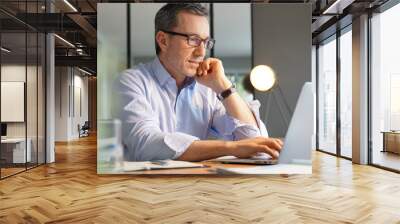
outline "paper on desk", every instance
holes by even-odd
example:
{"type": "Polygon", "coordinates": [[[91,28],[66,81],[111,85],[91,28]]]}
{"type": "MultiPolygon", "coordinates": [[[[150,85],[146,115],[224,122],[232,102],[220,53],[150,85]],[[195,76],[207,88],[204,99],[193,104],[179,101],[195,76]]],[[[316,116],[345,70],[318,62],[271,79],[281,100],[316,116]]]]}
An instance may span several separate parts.
{"type": "MultiPolygon", "coordinates": [[[[265,153],[258,153],[257,155],[250,157],[250,159],[257,160],[258,160],[265,159],[263,160],[271,159],[271,156],[265,153]]],[[[233,156],[221,156],[223,157],[219,157],[214,159],[210,159],[209,161],[214,161],[230,159],[238,159],[237,157],[233,156]]]]}
{"type": "Polygon", "coordinates": [[[258,165],[253,167],[241,168],[219,168],[218,167],[217,172],[221,174],[312,174],[312,165],[289,164],[288,164],[278,164],[274,165],[258,165]]]}
{"type": "Polygon", "coordinates": [[[124,163],[123,170],[126,171],[138,171],[147,170],[166,169],[187,168],[193,168],[204,167],[204,165],[200,164],[182,161],[168,160],[161,160],[161,161],[154,162],[156,161],[131,162],[125,161],[124,163]]]}

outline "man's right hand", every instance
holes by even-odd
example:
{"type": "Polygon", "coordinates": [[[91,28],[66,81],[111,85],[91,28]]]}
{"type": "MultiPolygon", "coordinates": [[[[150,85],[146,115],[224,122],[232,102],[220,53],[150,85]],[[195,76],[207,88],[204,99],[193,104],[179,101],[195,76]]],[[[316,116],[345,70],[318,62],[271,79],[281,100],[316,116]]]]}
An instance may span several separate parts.
{"type": "Polygon", "coordinates": [[[268,153],[271,157],[275,159],[279,157],[279,153],[283,147],[283,143],[280,139],[274,138],[257,137],[255,138],[246,139],[238,141],[230,142],[231,143],[229,147],[230,154],[238,158],[248,158],[256,155],[259,153],[268,153]]]}

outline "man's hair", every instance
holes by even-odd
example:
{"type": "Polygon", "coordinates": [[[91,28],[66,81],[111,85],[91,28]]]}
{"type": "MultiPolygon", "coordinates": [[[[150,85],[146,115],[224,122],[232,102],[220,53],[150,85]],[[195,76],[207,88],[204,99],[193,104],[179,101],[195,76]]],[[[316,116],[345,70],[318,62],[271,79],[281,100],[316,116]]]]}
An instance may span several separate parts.
{"type": "MultiPolygon", "coordinates": [[[[177,26],[177,17],[180,12],[188,12],[197,15],[207,17],[208,15],[208,10],[203,6],[199,3],[176,3],[172,4],[167,4],[162,7],[157,13],[155,17],[155,37],[159,30],[170,30],[177,26]]],[[[155,38],[156,53],[158,56],[161,50],[155,38]]]]}

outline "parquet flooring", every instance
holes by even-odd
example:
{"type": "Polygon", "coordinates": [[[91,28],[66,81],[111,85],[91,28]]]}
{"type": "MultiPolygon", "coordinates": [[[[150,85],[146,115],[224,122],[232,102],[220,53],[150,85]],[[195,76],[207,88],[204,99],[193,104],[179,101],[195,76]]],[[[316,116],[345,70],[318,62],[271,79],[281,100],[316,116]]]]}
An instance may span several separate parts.
{"type": "Polygon", "coordinates": [[[42,166],[0,181],[0,223],[374,223],[400,223],[400,175],[369,166],[354,165],[349,161],[318,152],[314,153],[313,174],[285,176],[276,175],[260,176],[147,176],[112,175],[101,176],[96,174],[96,140],[94,136],[77,141],[56,145],[56,163],[42,166]]]}

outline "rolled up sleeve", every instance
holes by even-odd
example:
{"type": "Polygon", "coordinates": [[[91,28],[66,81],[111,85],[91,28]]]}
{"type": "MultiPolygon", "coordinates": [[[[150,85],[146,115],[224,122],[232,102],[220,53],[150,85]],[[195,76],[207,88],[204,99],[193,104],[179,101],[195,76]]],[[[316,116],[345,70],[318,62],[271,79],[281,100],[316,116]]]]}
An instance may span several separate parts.
{"type": "Polygon", "coordinates": [[[252,112],[256,121],[257,126],[249,124],[244,123],[237,119],[227,114],[227,113],[222,103],[220,101],[216,101],[211,128],[211,132],[218,137],[222,138],[226,140],[239,140],[249,138],[257,137],[261,136],[268,137],[268,133],[266,128],[264,124],[261,120],[259,114],[259,109],[260,105],[259,101],[255,100],[248,103],[249,108],[252,112]]]}
{"type": "Polygon", "coordinates": [[[198,138],[181,132],[174,132],[170,133],[161,131],[157,117],[147,100],[142,86],[130,80],[128,76],[122,75],[120,79],[116,82],[116,89],[118,93],[121,106],[121,111],[119,111],[119,115],[122,122],[122,141],[124,145],[124,156],[125,160],[138,161],[145,161],[169,159],[176,159],[185,152],[187,148],[191,145],[193,141],[198,140],[198,138]]]}

